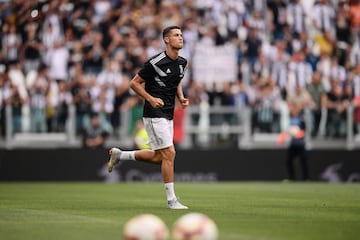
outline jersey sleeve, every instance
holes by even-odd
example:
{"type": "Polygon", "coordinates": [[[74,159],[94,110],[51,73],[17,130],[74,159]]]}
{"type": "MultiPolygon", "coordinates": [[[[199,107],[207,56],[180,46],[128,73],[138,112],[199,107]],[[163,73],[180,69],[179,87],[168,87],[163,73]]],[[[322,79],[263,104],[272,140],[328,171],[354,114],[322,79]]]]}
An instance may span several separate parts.
{"type": "Polygon", "coordinates": [[[148,60],[144,65],[143,68],[140,69],[138,73],[138,75],[146,81],[146,79],[152,78],[154,76],[154,72],[153,67],[148,60]]]}

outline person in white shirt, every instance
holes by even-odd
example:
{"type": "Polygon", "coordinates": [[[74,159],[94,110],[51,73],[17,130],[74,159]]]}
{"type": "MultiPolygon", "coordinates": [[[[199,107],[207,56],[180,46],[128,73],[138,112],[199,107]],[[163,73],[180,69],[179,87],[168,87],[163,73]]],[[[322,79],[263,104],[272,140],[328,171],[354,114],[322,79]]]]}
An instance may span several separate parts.
{"type": "Polygon", "coordinates": [[[63,41],[59,39],[55,41],[54,49],[50,49],[48,52],[45,63],[48,63],[49,67],[49,75],[52,80],[60,80],[67,81],[68,79],[68,69],[69,55],[70,57],[69,51],[65,46],[63,41]]]}
{"type": "Polygon", "coordinates": [[[318,0],[313,9],[313,13],[312,20],[313,18],[313,23],[317,31],[323,34],[330,33],[334,30],[333,23],[335,16],[335,12],[334,8],[330,5],[328,0],[318,0]]]}

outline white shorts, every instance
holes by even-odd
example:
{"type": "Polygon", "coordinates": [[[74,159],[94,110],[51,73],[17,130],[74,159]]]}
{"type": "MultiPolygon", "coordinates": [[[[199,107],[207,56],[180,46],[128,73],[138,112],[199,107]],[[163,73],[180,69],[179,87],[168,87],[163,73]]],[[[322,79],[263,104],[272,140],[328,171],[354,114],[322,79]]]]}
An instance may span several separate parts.
{"type": "Polygon", "coordinates": [[[143,118],[144,126],[148,134],[149,140],[149,146],[150,146],[152,150],[156,150],[165,148],[169,147],[173,145],[173,132],[174,134],[173,125],[173,120],[169,120],[165,118],[143,118]]]}

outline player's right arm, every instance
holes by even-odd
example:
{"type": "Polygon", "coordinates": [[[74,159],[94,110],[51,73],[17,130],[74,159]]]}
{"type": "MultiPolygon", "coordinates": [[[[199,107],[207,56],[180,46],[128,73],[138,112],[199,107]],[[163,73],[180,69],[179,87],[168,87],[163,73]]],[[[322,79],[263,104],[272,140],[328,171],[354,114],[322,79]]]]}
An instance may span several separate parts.
{"type": "Polygon", "coordinates": [[[163,107],[164,105],[164,103],[162,99],[160,98],[156,98],[152,96],[145,90],[144,86],[145,80],[137,74],[136,74],[134,78],[131,80],[130,84],[130,88],[137,94],[142,97],[148,102],[150,103],[152,107],[156,108],[163,107]]]}

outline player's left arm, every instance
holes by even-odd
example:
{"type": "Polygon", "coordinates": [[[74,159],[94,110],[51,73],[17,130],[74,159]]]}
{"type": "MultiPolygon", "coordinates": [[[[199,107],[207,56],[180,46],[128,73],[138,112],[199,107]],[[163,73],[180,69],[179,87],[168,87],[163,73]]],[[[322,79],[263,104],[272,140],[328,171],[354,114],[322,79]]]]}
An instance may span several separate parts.
{"type": "MultiPolygon", "coordinates": [[[[177,97],[182,107],[183,108],[187,108],[185,107],[189,106],[189,99],[184,96],[182,85],[181,81],[180,81],[177,87],[177,97]]],[[[188,65],[187,61],[186,60],[185,66],[183,71],[183,75],[186,72],[188,65]]]]}
{"type": "Polygon", "coordinates": [[[184,97],[183,91],[181,83],[180,82],[177,88],[177,97],[182,107],[185,108],[189,105],[189,99],[184,97]]]}

